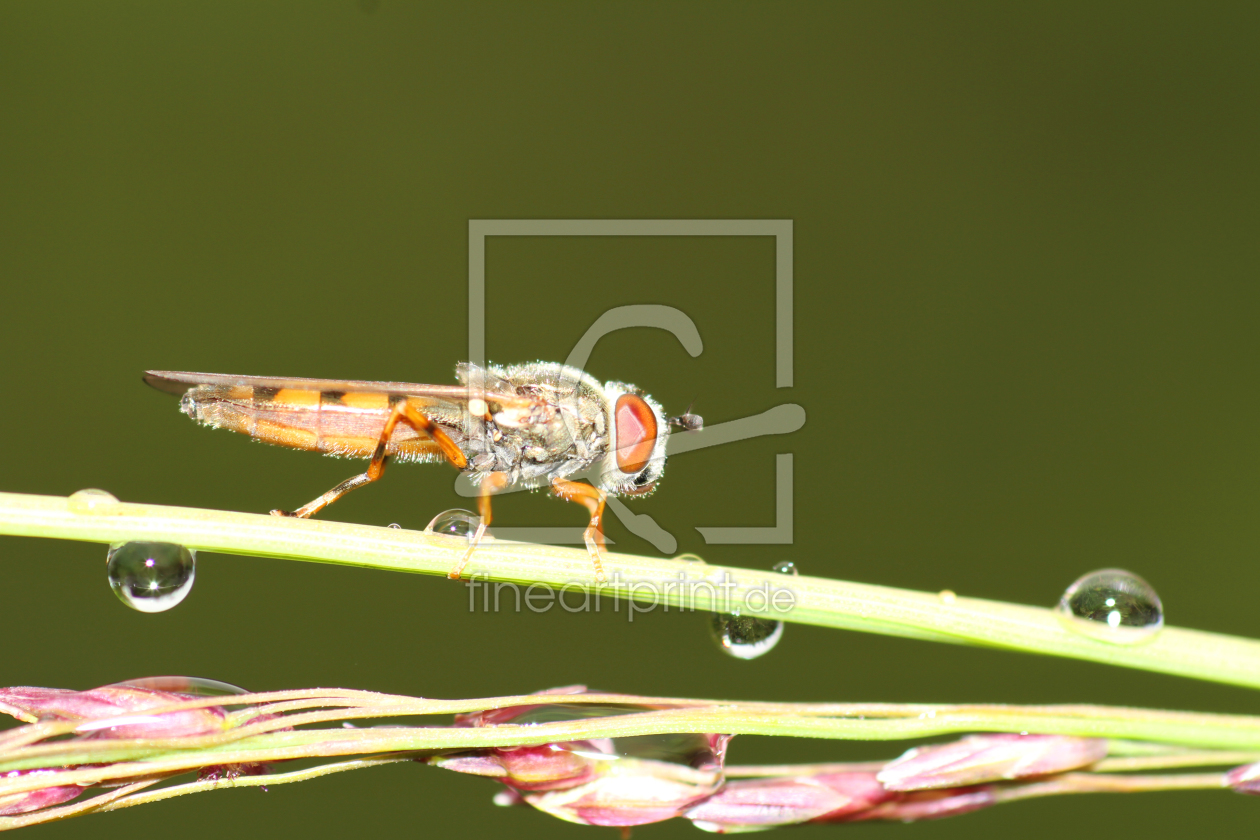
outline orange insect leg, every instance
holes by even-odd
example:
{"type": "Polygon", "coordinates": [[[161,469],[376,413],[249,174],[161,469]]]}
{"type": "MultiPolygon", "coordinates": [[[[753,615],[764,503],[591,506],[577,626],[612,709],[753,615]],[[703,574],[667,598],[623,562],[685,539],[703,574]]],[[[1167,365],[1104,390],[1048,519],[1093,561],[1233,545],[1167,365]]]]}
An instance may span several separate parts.
{"type": "Polygon", "coordinates": [[[379,479],[383,474],[388,462],[388,443],[398,422],[405,422],[417,431],[428,436],[437,443],[444,456],[457,468],[462,469],[468,464],[462,452],[446,433],[425,415],[406,401],[402,400],[394,404],[384,425],[367,470],[363,473],[342,482],[316,499],[292,512],[273,510],[271,515],[301,518],[308,518],[339,499],[350,491],[379,479]]]}
{"type": "Polygon", "coordinates": [[[592,515],[584,533],[584,538],[595,568],[597,582],[602,583],[606,580],[601,558],[605,543],[602,527],[602,517],[605,505],[606,494],[597,488],[585,483],[556,478],[552,482],[553,492],[562,499],[583,504],[592,515]]]}

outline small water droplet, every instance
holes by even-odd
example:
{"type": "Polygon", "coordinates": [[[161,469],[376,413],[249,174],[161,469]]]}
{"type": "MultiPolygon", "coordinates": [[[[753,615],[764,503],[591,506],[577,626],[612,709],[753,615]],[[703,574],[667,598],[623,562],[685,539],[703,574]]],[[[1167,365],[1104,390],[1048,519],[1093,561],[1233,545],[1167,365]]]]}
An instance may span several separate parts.
{"type": "MultiPolygon", "coordinates": [[[[762,656],[778,644],[784,632],[784,622],[752,616],[744,617],[740,605],[736,604],[731,614],[718,613],[713,615],[710,624],[711,635],[719,647],[730,656],[740,659],[749,660],[762,656]]],[[[793,561],[779,561],[773,567],[774,572],[798,577],[799,572],[793,561]]]]}
{"type": "Polygon", "coordinates": [[[715,614],[712,618],[710,627],[714,640],[723,651],[734,658],[748,660],[762,656],[777,645],[783,634],[783,622],[753,617],[746,617],[724,614],[715,614]]]}
{"type": "Polygon", "coordinates": [[[938,594],[938,598],[940,602],[947,605],[951,605],[955,603],[957,597],[954,591],[946,589],[939,592],[938,594]]]}
{"type": "Polygon", "coordinates": [[[401,529],[401,526],[397,523],[391,523],[387,526],[392,529],[401,529]]]}
{"type": "Polygon", "coordinates": [[[677,561],[692,562],[694,563],[705,564],[705,560],[697,554],[691,553],[684,553],[672,558],[677,561]]]}
{"type": "Polygon", "coordinates": [[[1101,640],[1119,644],[1135,644],[1150,640],[1163,627],[1163,611],[1160,599],[1151,585],[1134,573],[1119,569],[1104,569],[1086,574],[1073,583],[1062,596],[1056,610],[1062,622],[1069,629],[1101,640]]]}
{"type": "Polygon", "coordinates": [[[195,576],[195,553],[182,545],[160,542],[133,541],[112,546],[107,557],[107,572],[111,587],[122,602],[139,611],[151,613],[164,611],[178,605],[191,590],[195,576]]]}
{"type": "Polygon", "coordinates": [[[457,509],[451,509],[443,512],[434,517],[425,529],[426,533],[463,537],[469,537],[474,534],[480,523],[480,517],[467,510],[457,509]]]}
{"type": "Polygon", "coordinates": [[[70,495],[68,499],[69,506],[72,511],[78,513],[109,513],[120,504],[120,500],[105,490],[93,488],[86,488],[78,491],[70,495]]]}

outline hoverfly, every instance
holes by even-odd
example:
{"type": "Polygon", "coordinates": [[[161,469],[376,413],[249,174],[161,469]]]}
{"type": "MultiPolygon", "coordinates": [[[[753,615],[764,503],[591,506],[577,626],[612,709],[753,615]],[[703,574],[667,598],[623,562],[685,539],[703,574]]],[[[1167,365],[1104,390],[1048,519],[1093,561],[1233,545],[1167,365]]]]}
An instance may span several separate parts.
{"type": "Polygon", "coordinates": [[[600,556],[604,543],[602,519],[606,496],[641,496],[652,492],[664,469],[669,429],[699,430],[703,419],[690,413],[667,419],[654,399],[633,386],[618,382],[600,383],[587,373],[565,364],[539,362],[503,367],[460,364],[455,372],[460,385],[244,376],[149,370],[144,381],[157,389],[181,396],[180,410],[202,425],[241,432],[263,442],[342,457],[371,459],[367,469],[292,512],[273,510],[272,515],[308,518],[350,491],[381,478],[388,461],[446,461],[467,475],[479,488],[478,504],[481,519],[468,548],[448,576],[457,580],[491,521],[491,496],[508,488],[550,488],[558,497],[584,505],[591,515],[583,535],[599,581],[605,580],[600,556]],[[590,471],[593,485],[574,480],[574,476],[590,471]]]}

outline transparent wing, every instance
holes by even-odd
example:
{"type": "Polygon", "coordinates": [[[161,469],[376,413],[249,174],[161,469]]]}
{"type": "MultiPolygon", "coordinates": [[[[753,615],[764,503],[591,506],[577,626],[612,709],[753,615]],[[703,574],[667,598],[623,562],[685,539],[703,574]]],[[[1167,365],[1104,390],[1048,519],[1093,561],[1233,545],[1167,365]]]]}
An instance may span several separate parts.
{"type": "Polygon", "coordinates": [[[198,386],[243,387],[285,390],[356,393],[385,393],[444,400],[463,404],[472,398],[489,398],[499,405],[527,407],[534,403],[531,399],[481,391],[470,392],[467,387],[460,385],[437,385],[383,381],[347,380],[289,377],[269,377],[191,372],[163,371],[147,371],[144,376],[145,383],[165,393],[181,395],[198,386]]]}

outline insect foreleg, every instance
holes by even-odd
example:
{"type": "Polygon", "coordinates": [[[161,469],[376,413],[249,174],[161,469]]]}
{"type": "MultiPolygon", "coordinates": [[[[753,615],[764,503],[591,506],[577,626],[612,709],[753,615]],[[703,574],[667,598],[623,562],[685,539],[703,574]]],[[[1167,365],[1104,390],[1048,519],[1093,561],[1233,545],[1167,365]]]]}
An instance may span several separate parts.
{"type": "Polygon", "coordinates": [[[605,505],[606,495],[602,490],[585,483],[556,478],[552,482],[553,492],[562,499],[583,504],[592,515],[584,534],[584,539],[595,568],[597,582],[602,583],[606,580],[602,564],[601,557],[605,542],[602,526],[602,517],[605,505]]]}

